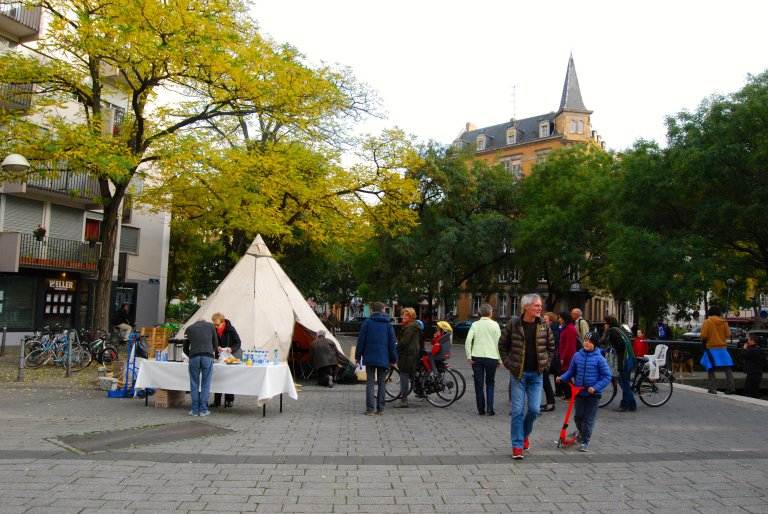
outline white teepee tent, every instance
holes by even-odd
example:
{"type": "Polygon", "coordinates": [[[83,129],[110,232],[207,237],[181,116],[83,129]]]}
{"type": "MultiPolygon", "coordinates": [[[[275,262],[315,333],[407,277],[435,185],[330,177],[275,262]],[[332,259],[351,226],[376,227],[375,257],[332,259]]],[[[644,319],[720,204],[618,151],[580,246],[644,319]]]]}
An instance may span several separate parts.
{"type": "MultiPolygon", "coordinates": [[[[182,327],[175,338],[183,339],[186,327],[201,319],[209,321],[214,313],[221,312],[232,324],[240,336],[243,350],[265,349],[272,353],[276,347],[279,351],[279,359],[284,362],[287,358],[293,341],[299,342],[307,349],[307,341],[311,342],[319,330],[326,330],[323,324],[301,293],[273,257],[261,236],[257,235],[246,253],[216,289],[182,327]]],[[[340,344],[329,332],[326,337],[332,339],[341,352],[340,344]]]]}

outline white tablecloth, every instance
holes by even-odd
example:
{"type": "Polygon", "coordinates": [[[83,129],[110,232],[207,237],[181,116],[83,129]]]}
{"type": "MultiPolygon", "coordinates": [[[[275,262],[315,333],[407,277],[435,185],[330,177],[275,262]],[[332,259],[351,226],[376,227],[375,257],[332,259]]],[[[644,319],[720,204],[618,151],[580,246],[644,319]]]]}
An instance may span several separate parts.
{"type": "MultiPolygon", "coordinates": [[[[286,393],[293,399],[298,398],[291,373],[287,364],[260,366],[230,365],[215,363],[212,375],[210,391],[214,393],[229,393],[238,395],[255,396],[261,401],[267,400],[275,396],[286,393]]],[[[141,389],[150,388],[186,391],[190,389],[188,363],[146,360],[141,363],[136,381],[135,388],[141,389]]]]}

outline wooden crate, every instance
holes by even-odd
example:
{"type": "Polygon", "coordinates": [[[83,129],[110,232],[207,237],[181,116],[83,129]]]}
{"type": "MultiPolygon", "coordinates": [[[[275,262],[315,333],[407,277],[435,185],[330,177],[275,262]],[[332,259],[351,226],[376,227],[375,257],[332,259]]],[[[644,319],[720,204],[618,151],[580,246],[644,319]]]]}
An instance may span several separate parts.
{"type": "Polygon", "coordinates": [[[181,391],[158,389],[154,395],[154,403],[155,407],[166,408],[184,405],[186,396],[185,391],[181,391]]]}
{"type": "Polygon", "coordinates": [[[156,351],[165,349],[171,337],[172,333],[171,329],[159,327],[143,327],[141,330],[141,335],[147,337],[148,351],[150,358],[154,357],[156,351]]]}

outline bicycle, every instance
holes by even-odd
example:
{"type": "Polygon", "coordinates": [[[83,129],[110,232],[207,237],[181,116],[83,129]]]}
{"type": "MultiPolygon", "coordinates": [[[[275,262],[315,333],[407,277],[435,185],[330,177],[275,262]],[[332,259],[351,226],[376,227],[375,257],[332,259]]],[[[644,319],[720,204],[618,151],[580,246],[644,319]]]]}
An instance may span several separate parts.
{"type": "MultiPolygon", "coordinates": [[[[460,372],[451,368],[446,361],[436,361],[436,368],[434,372],[429,368],[428,355],[421,358],[416,370],[411,378],[409,389],[406,396],[413,392],[417,398],[422,398],[435,407],[444,408],[454,403],[463,396],[466,389],[466,381],[460,372]]],[[[386,401],[390,402],[401,398],[400,387],[400,370],[392,367],[388,372],[386,378],[386,401]]]]}
{"type": "MultiPolygon", "coordinates": [[[[637,357],[634,372],[634,377],[631,383],[631,390],[634,395],[638,396],[642,403],[650,407],[659,407],[668,402],[672,394],[674,377],[672,372],[665,366],[659,367],[659,377],[655,379],[650,379],[650,368],[647,357],[637,357]]],[[[602,408],[610,404],[617,394],[618,386],[617,377],[613,376],[610,385],[603,390],[599,407],[602,408]]],[[[611,346],[601,349],[607,361],[612,354],[616,355],[614,350],[611,346]]]]}
{"type": "Polygon", "coordinates": [[[109,367],[115,361],[119,360],[119,354],[117,346],[112,343],[113,337],[107,332],[99,329],[87,330],[84,329],[80,331],[80,337],[83,342],[84,347],[91,353],[92,358],[96,360],[101,365],[109,367]]]}
{"type": "Polygon", "coordinates": [[[80,371],[90,365],[92,358],[89,351],[83,348],[79,343],[76,331],[70,331],[63,332],[60,327],[55,327],[48,333],[46,338],[40,340],[40,342],[32,345],[30,353],[25,357],[24,364],[25,368],[36,369],[51,362],[57,365],[66,366],[68,361],[72,371],[80,371]],[[70,332],[74,333],[71,342],[69,335],[70,332]],[[55,335],[61,331],[60,337],[55,335]],[[71,357],[69,355],[71,347],[71,357]]]}

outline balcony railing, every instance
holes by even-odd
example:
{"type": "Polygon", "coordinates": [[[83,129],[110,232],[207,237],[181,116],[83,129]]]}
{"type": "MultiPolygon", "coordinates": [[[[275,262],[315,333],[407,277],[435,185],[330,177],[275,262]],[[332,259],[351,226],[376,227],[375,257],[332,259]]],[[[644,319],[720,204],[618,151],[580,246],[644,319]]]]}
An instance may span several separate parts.
{"type": "MultiPolygon", "coordinates": [[[[52,167],[49,163],[46,167],[53,169],[57,168],[61,170],[59,176],[55,178],[30,178],[26,185],[39,189],[66,194],[66,195],[91,200],[100,196],[100,188],[97,180],[87,174],[77,173],[65,169],[67,163],[59,163],[52,167]]],[[[42,166],[38,163],[33,163],[38,168],[42,166]]]]}
{"type": "Polygon", "coordinates": [[[32,100],[33,84],[0,84],[0,102],[6,104],[10,110],[26,110],[31,106],[32,100]]]}
{"type": "Polygon", "coordinates": [[[41,241],[37,240],[33,234],[22,233],[20,243],[19,265],[27,268],[50,269],[68,271],[74,271],[94,273],[97,271],[97,264],[101,251],[101,244],[46,237],[41,241]]]}
{"type": "Polygon", "coordinates": [[[31,6],[23,2],[3,2],[0,6],[0,15],[1,15],[26,28],[25,29],[12,31],[14,34],[25,38],[38,33],[40,29],[40,23],[42,10],[40,5],[31,6]]]}

